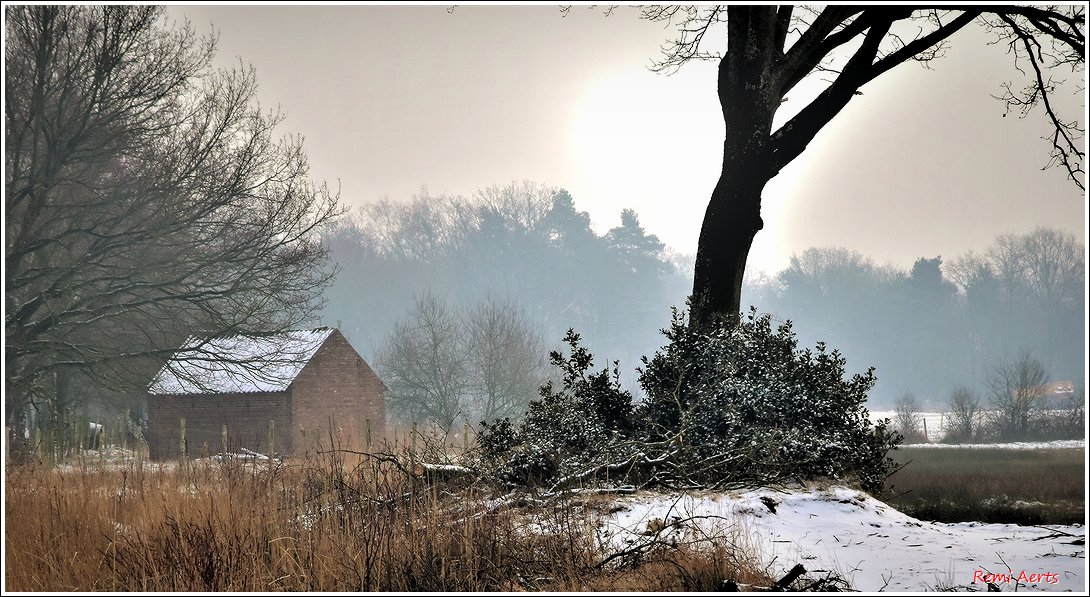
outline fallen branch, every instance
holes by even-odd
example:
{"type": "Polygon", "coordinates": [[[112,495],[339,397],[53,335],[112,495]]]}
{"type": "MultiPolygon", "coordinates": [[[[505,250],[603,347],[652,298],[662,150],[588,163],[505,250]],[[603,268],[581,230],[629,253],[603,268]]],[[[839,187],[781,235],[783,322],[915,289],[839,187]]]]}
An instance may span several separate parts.
{"type": "Polygon", "coordinates": [[[803,574],[805,574],[806,570],[801,564],[797,564],[783,577],[772,585],[772,590],[782,591],[787,589],[791,584],[803,574]]]}
{"type": "Polygon", "coordinates": [[[1032,525],[1032,526],[1046,530],[1047,530],[1055,534],[1053,535],[1037,537],[1034,541],[1065,536],[1070,537],[1081,538],[1084,536],[1069,533],[1055,529],[1042,525],[1032,525]]]}
{"type": "Polygon", "coordinates": [[[476,471],[468,467],[461,465],[441,463],[430,463],[417,461],[400,457],[388,452],[366,452],[342,448],[319,451],[320,455],[339,453],[365,457],[373,459],[379,462],[391,464],[405,476],[417,478],[426,477],[433,480],[448,480],[467,477],[478,479],[479,475],[476,471]]]}
{"type": "Polygon", "coordinates": [[[624,472],[627,476],[634,468],[653,466],[666,463],[675,452],[668,452],[656,458],[648,457],[645,452],[641,451],[633,454],[623,461],[598,465],[577,473],[563,477],[553,484],[547,493],[552,494],[565,487],[582,482],[605,473],[611,473],[624,472]]]}

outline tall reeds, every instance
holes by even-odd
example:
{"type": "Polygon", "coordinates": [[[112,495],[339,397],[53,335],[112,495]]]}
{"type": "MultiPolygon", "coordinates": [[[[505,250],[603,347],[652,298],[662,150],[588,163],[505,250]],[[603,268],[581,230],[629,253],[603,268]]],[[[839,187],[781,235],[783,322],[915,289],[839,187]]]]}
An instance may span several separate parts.
{"type": "Polygon", "coordinates": [[[108,590],[113,591],[452,591],[697,589],[714,587],[725,578],[749,582],[767,581],[752,560],[724,545],[709,550],[665,549],[626,570],[598,566],[605,559],[596,539],[595,509],[606,505],[592,500],[554,500],[544,505],[531,499],[520,507],[507,507],[495,491],[470,480],[439,482],[389,461],[356,452],[331,449],[311,453],[307,458],[269,465],[268,460],[200,459],[159,465],[131,460],[84,459],[77,465],[57,467],[10,467],[6,472],[6,589],[18,591],[108,590]]]}

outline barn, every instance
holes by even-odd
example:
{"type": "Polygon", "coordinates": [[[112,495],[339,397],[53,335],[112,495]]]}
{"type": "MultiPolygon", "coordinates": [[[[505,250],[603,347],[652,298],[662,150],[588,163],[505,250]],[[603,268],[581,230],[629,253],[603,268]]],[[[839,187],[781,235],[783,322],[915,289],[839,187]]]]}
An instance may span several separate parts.
{"type": "Polygon", "coordinates": [[[268,453],[272,441],[272,451],[282,455],[301,454],[321,443],[328,445],[331,439],[356,445],[384,434],[386,386],[337,329],[320,328],[263,335],[243,335],[188,339],[181,349],[163,366],[149,384],[147,404],[149,452],[152,459],[178,458],[184,451],[192,457],[224,451],[268,453]]]}

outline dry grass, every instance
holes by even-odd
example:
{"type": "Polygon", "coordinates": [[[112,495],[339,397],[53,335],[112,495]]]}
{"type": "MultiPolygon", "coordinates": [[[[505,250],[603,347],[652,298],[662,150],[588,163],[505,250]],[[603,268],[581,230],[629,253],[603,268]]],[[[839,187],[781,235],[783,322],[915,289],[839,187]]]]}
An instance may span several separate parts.
{"type": "Polygon", "coordinates": [[[941,449],[908,447],[893,453],[895,460],[906,465],[887,480],[890,495],[885,498],[891,505],[917,518],[947,522],[971,521],[1026,524],[1070,524],[1084,521],[1085,508],[1085,455],[1082,449],[1011,450],[1005,449],[941,449]]]}
{"type": "Polygon", "coordinates": [[[532,509],[506,508],[487,512],[488,495],[472,486],[439,486],[407,477],[389,466],[367,458],[351,462],[328,455],[324,458],[281,464],[272,469],[263,464],[205,461],[176,467],[101,466],[95,461],[65,470],[25,467],[6,470],[6,589],[16,591],[357,591],[696,590],[717,588],[724,579],[767,585],[770,580],[747,558],[725,547],[708,550],[665,548],[624,569],[596,566],[605,558],[594,539],[593,508],[566,501],[532,509]]]}

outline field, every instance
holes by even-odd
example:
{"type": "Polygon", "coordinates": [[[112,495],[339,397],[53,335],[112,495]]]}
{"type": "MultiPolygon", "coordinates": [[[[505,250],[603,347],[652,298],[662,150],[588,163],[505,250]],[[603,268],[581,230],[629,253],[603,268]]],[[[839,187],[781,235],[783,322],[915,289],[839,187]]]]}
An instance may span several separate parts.
{"type": "Polygon", "coordinates": [[[903,512],[919,519],[947,522],[975,521],[994,523],[1038,524],[1070,524],[1083,522],[1085,517],[1085,450],[1072,448],[1025,450],[985,448],[966,449],[952,448],[943,449],[905,447],[893,453],[894,460],[905,466],[886,481],[890,494],[882,498],[903,512]]]}
{"type": "MultiPolygon", "coordinates": [[[[9,467],[5,472],[5,589],[16,591],[524,591],[722,590],[724,580],[767,587],[796,563],[856,588],[906,590],[951,586],[976,589],[970,568],[1002,551],[1002,560],[1031,570],[1060,569],[1060,559],[1039,560],[1041,550],[1064,555],[1063,566],[1082,561],[1084,528],[1059,526],[1084,520],[1083,449],[1022,450],[906,448],[893,453],[905,466],[890,479],[889,504],[921,520],[1003,522],[1053,525],[1047,531],[1030,527],[920,524],[855,491],[835,488],[686,496],[642,491],[630,496],[576,494],[562,499],[501,496],[451,478],[439,484],[388,461],[333,454],[282,463],[204,459],[162,466],[130,459],[89,457],[81,464],[56,467],[9,467]],[[699,543],[681,539],[699,535],[699,543]]],[[[1085,585],[1080,574],[1063,581],[1074,591],[1085,585]]]]}
{"type": "Polygon", "coordinates": [[[591,515],[609,501],[593,497],[552,502],[530,500],[513,508],[498,508],[499,502],[469,487],[449,487],[447,492],[375,460],[352,464],[336,459],[278,464],[203,461],[171,467],[132,463],[102,467],[96,462],[60,469],[9,467],[5,474],[5,589],[15,591],[551,591],[712,590],[724,579],[767,585],[772,581],[753,561],[727,543],[703,552],[678,546],[632,561],[624,568],[602,565],[609,555],[597,541],[591,515]]]}

